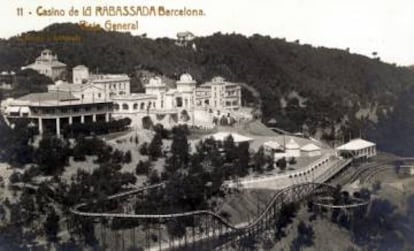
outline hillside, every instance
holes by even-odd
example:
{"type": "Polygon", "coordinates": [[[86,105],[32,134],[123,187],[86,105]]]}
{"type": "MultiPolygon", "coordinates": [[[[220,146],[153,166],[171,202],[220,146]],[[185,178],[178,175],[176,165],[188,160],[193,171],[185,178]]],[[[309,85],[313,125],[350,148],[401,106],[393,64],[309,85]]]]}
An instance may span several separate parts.
{"type": "MultiPolygon", "coordinates": [[[[223,34],[217,33],[211,36],[197,38],[195,42],[197,49],[177,47],[172,39],[162,38],[153,40],[124,33],[97,31],[86,31],[73,24],[54,24],[39,32],[29,32],[23,35],[46,37],[53,35],[76,35],[80,37],[81,42],[36,42],[22,41],[21,37],[13,37],[7,40],[0,40],[0,70],[17,70],[21,66],[33,61],[42,49],[49,48],[58,54],[61,61],[67,63],[69,68],[79,64],[86,64],[93,70],[111,73],[127,72],[132,77],[133,89],[139,90],[138,72],[145,70],[162,74],[169,78],[175,79],[183,72],[189,72],[199,81],[205,81],[218,74],[232,81],[244,82],[259,91],[262,101],[263,122],[275,117],[280,128],[292,131],[300,131],[305,123],[312,134],[317,134],[327,139],[355,137],[361,134],[375,140],[381,140],[380,147],[384,150],[407,155],[414,154],[405,150],[414,148],[414,141],[407,139],[406,134],[414,134],[414,125],[403,120],[396,114],[408,114],[406,108],[412,104],[412,99],[405,98],[406,103],[398,99],[402,94],[406,96],[414,82],[414,72],[405,67],[398,67],[346,51],[286,42],[285,40],[258,35],[247,37],[236,34],[223,34]],[[395,148],[391,144],[398,144],[403,147],[395,148]],[[384,138],[385,133],[393,136],[384,138]],[[398,142],[388,142],[398,138],[398,142]],[[397,130],[402,126],[404,130],[397,130]]],[[[246,103],[256,102],[254,98],[246,92],[246,103]]]]}

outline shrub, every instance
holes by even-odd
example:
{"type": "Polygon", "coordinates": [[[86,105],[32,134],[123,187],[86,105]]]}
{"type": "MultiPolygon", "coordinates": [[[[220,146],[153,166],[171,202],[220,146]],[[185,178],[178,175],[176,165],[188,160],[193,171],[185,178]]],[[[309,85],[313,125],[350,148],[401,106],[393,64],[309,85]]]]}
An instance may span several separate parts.
{"type": "Polygon", "coordinates": [[[131,154],[132,153],[128,150],[124,155],[123,159],[123,163],[130,163],[132,159],[131,154]]]}
{"type": "Polygon", "coordinates": [[[148,143],[146,142],[144,142],[139,149],[140,154],[143,155],[148,155],[148,143]]]}
{"type": "Polygon", "coordinates": [[[139,175],[146,175],[148,174],[150,170],[151,164],[149,161],[145,161],[145,162],[140,160],[136,166],[136,174],[139,175]]]}
{"type": "Polygon", "coordinates": [[[21,174],[17,172],[13,172],[10,176],[9,179],[10,183],[15,184],[13,183],[21,182],[22,180],[22,176],[21,174]]]}

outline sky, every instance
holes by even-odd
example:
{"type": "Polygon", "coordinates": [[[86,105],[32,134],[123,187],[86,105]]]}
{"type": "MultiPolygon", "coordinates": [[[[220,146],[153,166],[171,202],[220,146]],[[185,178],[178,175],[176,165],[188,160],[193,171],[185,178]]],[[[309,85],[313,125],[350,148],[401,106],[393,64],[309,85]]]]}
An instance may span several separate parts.
{"type": "Polygon", "coordinates": [[[288,41],[300,40],[300,43],[343,49],[349,48],[351,52],[361,54],[372,57],[372,52],[377,52],[381,60],[399,65],[414,65],[414,0],[254,0],[105,0],[0,0],[2,4],[0,11],[0,38],[7,38],[31,30],[39,30],[52,23],[88,21],[102,24],[110,18],[113,22],[133,22],[138,21],[140,29],[132,34],[141,34],[145,33],[150,37],[175,37],[177,32],[189,30],[198,36],[207,36],[216,32],[229,33],[233,32],[248,35],[256,34],[268,35],[272,37],[284,38],[288,41]],[[206,16],[198,17],[118,17],[114,18],[102,17],[45,17],[34,14],[28,16],[27,11],[35,13],[39,5],[45,9],[52,8],[66,10],[73,6],[77,8],[97,5],[140,5],[155,6],[162,5],[168,8],[202,8],[206,16]],[[18,7],[23,7],[26,15],[22,17],[16,15],[18,7]]]}

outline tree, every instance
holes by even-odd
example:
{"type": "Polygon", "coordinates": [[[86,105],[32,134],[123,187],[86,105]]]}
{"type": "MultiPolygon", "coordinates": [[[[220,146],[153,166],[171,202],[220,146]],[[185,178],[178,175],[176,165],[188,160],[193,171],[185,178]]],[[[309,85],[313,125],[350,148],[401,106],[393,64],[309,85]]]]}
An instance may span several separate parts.
{"type": "Polygon", "coordinates": [[[139,175],[147,175],[149,173],[151,164],[149,161],[144,161],[140,160],[136,166],[136,174],[139,175]]]}
{"type": "Polygon", "coordinates": [[[156,184],[160,182],[161,180],[158,172],[155,168],[153,171],[152,169],[148,176],[149,183],[152,184],[156,184]]]}
{"type": "Polygon", "coordinates": [[[160,133],[155,133],[155,134],[151,142],[148,147],[148,155],[150,156],[151,160],[156,160],[160,157],[162,156],[162,137],[160,133]]]}
{"type": "Polygon", "coordinates": [[[302,221],[301,220],[297,228],[298,234],[298,235],[292,242],[291,246],[291,250],[296,251],[297,251],[301,250],[303,246],[308,247],[312,246],[313,244],[314,234],[315,236],[313,229],[311,225],[307,225],[302,221]]]}
{"type": "Polygon", "coordinates": [[[139,149],[140,154],[143,155],[148,155],[148,143],[146,142],[144,142],[139,149]]]}
{"type": "Polygon", "coordinates": [[[54,174],[63,171],[63,167],[68,163],[69,151],[68,144],[59,138],[52,136],[44,136],[40,142],[38,148],[35,153],[35,160],[39,167],[42,172],[48,175],[54,174]]]}
{"type": "Polygon", "coordinates": [[[132,159],[131,155],[131,151],[129,149],[124,155],[123,159],[123,163],[130,163],[132,159]]]}
{"type": "Polygon", "coordinates": [[[43,226],[44,226],[44,230],[46,234],[48,241],[53,242],[57,242],[58,238],[57,235],[59,231],[59,214],[58,216],[52,206],[51,208],[50,206],[46,220],[43,226]]]}
{"type": "Polygon", "coordinates": [[[165,168],[167,172],[172,173],[181,168],[187,168],[190,157],[189,150],[189,145],[187,137],[189,133],[187,126],[179,126],[172,129],[172,142],[170,152],[171,156],[167,159],[165,168]]]}
{"type": "Polygon", "coordinates": [[[279,159],[278,159],[276,163],[277,167],[279,167],[280,170],[283,171],[285,170],[287,166],[287,162],[285,158],[283,157],[279,159]]]}
{"type": "Polygon", "coordinates": [[[264,147],[262,145],[254,155],[253,157],[254,165],[254,171],[259,172],[257,173],[262,173],[263,171],[263,167],[264,167],[266,163],[266,159],[264,151],[264,147]]]}
{"type": "Polygon", "coordinates": [[[236,170],[238,169],[238,175],[242,177],[248,174],[249,170],[250,155],[249,148],[249,143],[247,142],[243,142],[241,143],[240,143],[236,150],[237,150],[238,167],[236,170]]]}
{"type": "Polygon", "coordinates": [[[237,148],[234,142],[234,139],[231,134],[223,140],[223,149],[225,153],[225,161],[228,163],[232,163],[237,157],[237,148]]]}

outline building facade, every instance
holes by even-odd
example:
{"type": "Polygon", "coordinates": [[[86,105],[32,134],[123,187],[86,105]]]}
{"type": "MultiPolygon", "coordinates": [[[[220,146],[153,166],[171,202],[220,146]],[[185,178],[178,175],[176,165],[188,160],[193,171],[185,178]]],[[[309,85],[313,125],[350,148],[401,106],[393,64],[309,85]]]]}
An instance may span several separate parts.
{"type": "Polygon", "coordinates": [[[6,122],[10,125],[17,119],[27,119],[32,125],[37,127],[40,134],[46,132],[52,132],[59,135],[66,124],[86,123],[89,122],[104,121],[108,122],[111,118],[112,110],[112,102],[100,100],[80,99],[67,92],[48,92],[46,93],[34,93],[23,96],[15,100],[9,101],[9,104],[5,107],[4,112],[6,122]]]}
{"type": "MultiPolygon", "coordinates": [[[[118,118],[129,117],[135,126],[141,127],[145,117],[150,117],[154,124],[160,123],[167,127],[171,127],[179,123],[189,123],[196,125],[209,126],[213,125],[213,117],[218,115],[227,116],[241,108],[241,88],[238,84],[229,82],[221,77],[214,77],[211,81],[197,86],[197,82],[188,73],[182,74],[176,82],[176,87],[170,87],[159,77],[152,77],[145,86],[145,93],[130,93],[130,78],[125,74],[91,74],[86,66],[80,65],[72,68],[72,83],[60,80],[49,86],[47,93],[35,93],[2,103],[2,113],[9,122],[19,118],[27,118],[37,125],[41,133],[46,120],[48,125],[54,123],[55,133],[60,134],[62,124],[79,122],[103,120],[108,121],[111,117],[118,118]]],[[[56,77],[58,73],[47,68],[45,62],[53,63],[64,67],[57,62],[57,57],[51,54],[51,50],[44,50],[34,65],[26,68],[35,67],[43,74],[48,74],[52,77],[56,77]]]]}
{"type": "Polygon", "coordinates": [[[36,58],[35,62],[26,66],[22,66],[22,70],[27,69],[32,69],[40,73],[49,77],[53,80],[56,80],[62,78],[66,71],[66,64],[62,63],[63,62],[58,61],[57,55],[54,55],[51,50],[46,49],[42,51],[40,56],[36,58]]]}

